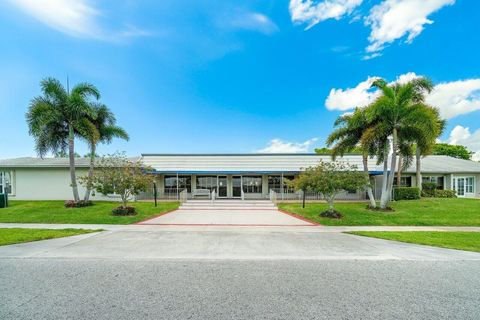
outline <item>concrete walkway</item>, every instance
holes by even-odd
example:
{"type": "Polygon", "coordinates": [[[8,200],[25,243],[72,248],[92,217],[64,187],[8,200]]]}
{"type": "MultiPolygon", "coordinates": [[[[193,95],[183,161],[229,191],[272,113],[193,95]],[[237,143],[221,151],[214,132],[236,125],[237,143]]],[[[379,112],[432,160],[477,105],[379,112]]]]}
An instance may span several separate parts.
{"type": "Polygon", "coordinates": [[[257,209],[253,208],[248,210],[234,209],[180,209],[140,223],[143,225],[175,225],[196,226],[200,225],[233,226],[312,226],[316,224],[300,219],[279,211],[275,208],[269,209],[257,209]]]}

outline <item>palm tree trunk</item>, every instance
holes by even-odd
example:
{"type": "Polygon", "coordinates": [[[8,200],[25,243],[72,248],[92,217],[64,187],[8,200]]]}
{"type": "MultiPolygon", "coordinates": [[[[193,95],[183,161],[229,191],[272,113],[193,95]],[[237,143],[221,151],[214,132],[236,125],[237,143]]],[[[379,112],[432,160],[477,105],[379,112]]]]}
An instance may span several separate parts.
{"type": "Polygon", "coordinates": [[[367,185],[367,192],[370,202],[370,208],[376,208],[376,204],[372,189],[370,182],[368,166],[368,155],[363,154],[365,155],[362,156],[363,166],[364,172],[367,185]]]}
{"type": "Polygon", "coordinates": [[[70,167],[71,185],[73,193],[74,201],[77,202],[79,201],[79,195],[77,183],[76,179],[75,166],[74,142],[74,131],[72,125],[69,125],[69,163],[70,167]]]}
{"type": "Polygon", "coordinates": [[[88,181],[86,190],[84,198],[84,201],[89,201],[89,197],[91,192],[90,183],[93,176],[94,167],[95,157],[96,148],[95,144],[91,144],[91,148],[90,149],[91,153],[90,158],[90,165],[88,175],[88,181]]]}
{"type": "Polygon", "coordinates": [[[388,177],[387,188],[388,199],[385,205],[384,209],[387,207],[388,203],[391,199],[393,187],[393,182],[394,178],[397,159],[397,150],[398,146],[397,139],[398,141],[397,134],[397,129],[395,128],[393,129],[392,142],[392,154],[390,170],[391,171],[388,177]]]}
{"type": "Polygon", "coordinates": [[[418,145],[417,144],[416,153],[416,184],[420,192],[422,191],[422,184],[421,165],[421,151],[418,145]]]}
{"type": "Polygon", "coordinates": [[[384,151],[384,164],[382,180],[382,189],[380,203],[380,208],[385,209],[388,201],[387,185],[388,175],[388,160],[389,146],[387,146],[384,151]]]}
{"type": "Polygon", "coordinates": [[[403,160],[402,154],[399,154],[399,159],[397,175],[397,187],[401,187],[401,176],[402,172],[403,160]]]}

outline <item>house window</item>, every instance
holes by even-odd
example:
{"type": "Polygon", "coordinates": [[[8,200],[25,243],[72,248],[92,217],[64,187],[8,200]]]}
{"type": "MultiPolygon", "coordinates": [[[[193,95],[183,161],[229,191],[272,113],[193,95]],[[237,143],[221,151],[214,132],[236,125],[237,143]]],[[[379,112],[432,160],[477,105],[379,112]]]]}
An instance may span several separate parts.
{"type": "MultiPolygon", "coordinates": [[[[401,177],[401,187],[411,187],[412,185],[412,177],[410,176],[406,176],[408,177],[401,177]]],[[[393,184],[394,186],[398,186],[397,179],[397,177],[394,178],[394,182],[393,184]]]]}
{"type": "Polygon", "coordinates": [[[244,193],[262,193],[262,177],[260,176],[243,176],[242,179],[242,184],[244,193]]]}
{"type": "Polygon", "coordinates": [[[437,185],[437,189],[439,190],[443,190],[444,188],[444,177],[442,176],[424,176],[423,175],[422,180],[423,183],[428,182],[436,183],[437,185]]]}
{"type": "MultiPolygon", "coordinates": [[[[174,176],[165,176],[164,180],[165,192],[168,193],[176,192],[177,190],[177,177],[176,175],[174,176]]],[[[187,189],[187,192],[191,192],[191,176],[178,176],[178,190],[180,191],[186,189],[187,189]]]]}
{"type": "MultiPolygon", "coordinates": [[[[268,187],[269,191],[272,190],[276,192],[281,192],[282,185],[281,180],[281,176],[268,176],[268,187]]],[[[295,177],[291,175],[285,175],[284,178],[284,182],[288,179],[290,181],[294,180],[295,177]]],[[[285,193],[286,192],[293,191],[293,188],[290,188],[284,183],[283,188],[285,193]]]]}
{"type": "Polygon", "coordinates": [[[0,193],[3,193],[12,194],[12,173],[10,172],[0,172],[0,193]]]}
{"type": "Polygon", "coordinates": [[[214,190],[217,190],[217,176],[197,176],[196,181],[196,189],[206,189],[210,190],[210,192],[214,190]]]}
{"type": "Polygon", "coordinates": [[[465,192],[468,193],[474,193],[474,178],[472,177],[467,177],[465,180],[465,192]]]}

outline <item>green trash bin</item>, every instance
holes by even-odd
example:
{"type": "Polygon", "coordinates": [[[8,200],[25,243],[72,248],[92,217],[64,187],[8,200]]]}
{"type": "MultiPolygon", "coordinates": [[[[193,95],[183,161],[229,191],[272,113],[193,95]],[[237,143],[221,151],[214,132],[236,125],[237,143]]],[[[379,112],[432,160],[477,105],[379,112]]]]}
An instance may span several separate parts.
{"type": "Polygon", "coordinates": [[[8,195],[6,194],[0,194],[0,208],[4,208],[8,207],[8,195]]]}

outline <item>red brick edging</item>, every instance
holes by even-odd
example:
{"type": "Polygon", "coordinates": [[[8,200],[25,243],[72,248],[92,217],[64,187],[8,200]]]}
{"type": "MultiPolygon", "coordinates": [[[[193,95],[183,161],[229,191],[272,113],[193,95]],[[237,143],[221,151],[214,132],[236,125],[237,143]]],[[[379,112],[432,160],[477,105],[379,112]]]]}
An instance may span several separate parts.
{"type": "Polygon", "coordinates": [[[278,208],[277,210],[280,212],[301,220],[313,224],[311,225],[320,226],[322,225],[318,223],[310,220],[304,217],[288,211],[281,209],[278,208]]]}
{"type": "Polygon", "coordinates": [[[149,221],[164,215],[175,211],[179,209],[177,208],[173,209],[171,209],[164,212],[150,217],[144,220],[140,221],[134,223],[134,225],[141,224],[147,221],[149,221]]]}

